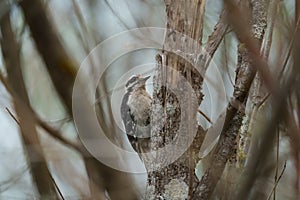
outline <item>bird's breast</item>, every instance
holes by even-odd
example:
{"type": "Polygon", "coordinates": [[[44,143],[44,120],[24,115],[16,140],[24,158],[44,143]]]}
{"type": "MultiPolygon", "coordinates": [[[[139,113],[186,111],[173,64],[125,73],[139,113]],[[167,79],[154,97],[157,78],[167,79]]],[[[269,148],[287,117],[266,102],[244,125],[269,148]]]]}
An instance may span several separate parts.
{"type": "Polygon", "coordinates": [[[144,92],[133,92],[130,96],[128,100],[128,105],[131,111],[131,112],[135,119],[136,123],[140,125],[147,124],[147,121],[149,121],[151,110],[151,97],[146,91],[144,92]]]}

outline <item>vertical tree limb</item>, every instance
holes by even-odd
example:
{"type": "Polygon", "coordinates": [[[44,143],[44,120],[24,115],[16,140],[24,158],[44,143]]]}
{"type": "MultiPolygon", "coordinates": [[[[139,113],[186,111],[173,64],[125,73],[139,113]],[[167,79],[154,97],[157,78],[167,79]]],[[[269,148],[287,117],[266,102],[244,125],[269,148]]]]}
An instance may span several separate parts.
{"type": "MultiPolygon", "coordinates": [[[[204,48],[207,51],[201,51],[203,22],[205,6],[205,1],[197,0],[182,1],[166,0],[167,24],[167,31],[165,40],[165,44],[166,49],[172,49],[184,57],[189,57],[185,60],[176,54],[164,51],[158,58],[158,66],[154,80],[154,86],[152,122],[152,144],[155,149],[171,142],[174,138],[179,125],[181,112],[178,104],[169,89],[161,86],[169,80],[173,86],[180,88],[180,83],[172,72],[168,73],[166,69],[172,68],[186,78],[186,81],[192,85],[197,97],[197,104],[195,112],[202,101],[203,96],[202,91],[203,77],[212,57],[224,36],[227,29],[227,24],[225,21],[226,14],[224,10],[217,24],[207,43],[204,48]],[[176,115],[171,115],[167,113],[169,111],[159,111],[158,107],[164,110],[164,106],[169,104],[175,108],[179,108],[176,115]],[[157,122],[167,120],[165,127],[161,130],[156,128],[157,122]],[[184,43],[186,35],[196,41],[197,45],[188,42],[184,43]],[[181,39],[177,37],[176,33],[184,34],[181,39]]],[[[181,189],[185,191],[187,186],[188,193],[182,194],[181,198],[190,198],[198,181],[195,175],[195,167],[199,159],[198,155],[204,136],[205,131],[199,126],[196,136],[192,144],[182,156],[177,161],[162,169],[149,175],[149,183],[155,187],[155,198],[164,197],[166,190],[169,186],[180,179],[182,185],[181,189]]],[[[193,108],[193,100],[188,97],[178,100],[185,102],[193,108]]],[[[192,118],[190,128],[197,118],[192,118]]],[[[176,195],[176,183],[172,192],[176,195]]],[[[195,110],[191,110],[191,116],[195,110]]]]}
{"type": "MultiPolygon", "coordinates": [[[[201,180],[194,194],[193,199],[209,199],[212,195],[215,188],[222,175],[228,159],[233,155],[236,141],[239,130],[242,124],[242,121],[244,114],[243,108],[245,107],[248,94],[250,87],[255,76],[256,72],[247,49],[244,44],[240,44],[238,50],[238,64],[234,89],[233,98],[228,105],[224,125],[219,140],[214,151],[210,167],[206,171],[201,180]]],[[[254,36],[259,41],[262,39],[264,31],[266,27],[265,10],[266,2],[262,0],[252,1],[253,5],[252,15],[253,31],[254,36]]],[[[246,29],[246,31],[251,29],[246,29]]]]}

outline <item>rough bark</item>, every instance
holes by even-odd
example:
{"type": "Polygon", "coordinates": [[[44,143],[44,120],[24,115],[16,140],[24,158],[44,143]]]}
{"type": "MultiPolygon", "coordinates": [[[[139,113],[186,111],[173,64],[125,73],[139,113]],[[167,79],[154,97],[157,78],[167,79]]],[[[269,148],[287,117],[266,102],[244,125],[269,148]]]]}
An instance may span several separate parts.
{"type": "MultiPolygon", "coordinates": [[[[219,140],[213,153],[213,156],[209,167],[204,174],[195,192],[193,199],[210,199],[216,187],[219,180],[220,180],[228,160],[235,153],[237,137],[241,126],[244,115],[244,109],[247,99],[249,90],[256,73],[256,69],[254,68],[247,49],[244,44],[240,44],[238,50],[238,64],[236,74],[236,79],[234,89],[233,97],[227,108],[224,125],[219,140]]],[[[253,36],[258,44],[260,45],[266,26],[266,1],[262,0],[252,1],[252,18],[252,22],[253,32],[253,36]]]]}
{"type": "MultiPolygon", "coordinates": [[[[152,150],[155,150],[172,142],[176,143],[176,138],[179,133],[179,127],[181,123],[188,131],[186,137],[191,137],[193,127],[197,124],[196,117],[197,109],[203,99],[203,95],[201,91],[203,82],[203,77],[212,57],[224,36],[228,26],[225,22],[225,12],[223,11],[218,22],[205,47],[205,51],[201,51],[203,21],[205,1],[195,0],[184,1],[166,0],[167,24],[168,29],[165,40],[165,49],[169,49],[176,50],[177,55],[174,53],[163,51],[157,58],[158,66],[155,73],[154,82],[153,104],[151,124],[152,124],[152,150]],[[184,77],[186,82],[190,83],[195,95],[194,99],[187,93],[182,98],[178,98],[170,88],[182,88],[183,84],[176,76],[177,72],[184,77]],[[188,123],[181,119],[185,110],[180,106],[180,102],[185,102],[188,110],[190,119],[188,123]],[[159,125],[162,120],[166,122],[162,127],[159,125]],[[191,42],[188,38],[192,38],[196,43],[191,42]],[[179,38],[177,33],[182,34],[179,38]],[[171,113],[169,108],[174,111],[171,113]],[[168,70],[173,69],[173,71],[168,70]]],[[[166,167],[154,172],[149,172],[148,177],[149,186],[154,192],[152,198],[175,199],[190,199],[193,192],[198,181],[195,175],[195,167],[199,159],[198,154],[206,132],[199,126],[196,130],[196,134],[192,143],[180,158],[166,167]]],[[[156,154],[155,162],[151,164],[163,163],[165,159],[156,154]]]]}

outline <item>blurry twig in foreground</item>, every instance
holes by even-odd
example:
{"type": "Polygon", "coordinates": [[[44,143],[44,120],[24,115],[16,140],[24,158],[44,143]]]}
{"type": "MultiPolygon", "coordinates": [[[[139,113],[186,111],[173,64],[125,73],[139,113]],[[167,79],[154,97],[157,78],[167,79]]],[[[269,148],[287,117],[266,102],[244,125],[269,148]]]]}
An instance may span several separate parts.
{"type": "MultiPolygon", "coordinates": [[[[30,29],[32,37],[34,40],[38,50],[45,63],[52,81],[66,108],[69,114],[72,115],[72,94],[73,84],[76,73],[76,67],[72,60],[67,53],[56,32],[49,19],[48,20],[47,12],[41,1],[42,0],[22,0],[19,4],[23,11],[27,23],[30,29]]],[[[80,148],[84,150],[89,156],[82,155],[84,160],[86,169],[89,177],[91,193],[93,198],[97,197],[99,199],[105,199],[104,191],[107,191],[111,200],[117,200],[122,199],[127,200],[138,199],[138,196],[134,188],[131,180],[128,174],[113,169],[106,166],[91,155],[84,147],[82,143],[80,143],[80,148]],[[124,188],[126,188],[126,192],[120,193],[124,188]]]]}
{"type": "Polygon", "coordinates": [[[272,195],[273,195],[274,192],[276,192],[276,188],[279,182],[283,175],[286,168],[286,160],[283,167],[283,168],[279,176],[276,180],[275,184],[270,194],[269,195],[267,200],[270,200],[272,195]]]}
{"type": "MultiPolygon", "coordinates": [[[[38,134],[35,126],[35,122],[31,112],[27,109],[27,104],[29,107],[29,100],[23,79],[21,70],[20,59],[20,47],[16,40],[11,26],[10,17],[8,12],[1,20],[1,34],[2,32],[1,48],[7,71],[7,75],[8,83],[12,89],[7,91],[12,95],[14,106],[19,119],[19,124],[24,150],[29,162],[30,169],[36,187],[38,191],[41,198],[49,198],[58,199],[58,197],[47,164],[38,136],[38,134]],[[23,106],[21,102],[25,102],[26,106],[23,106]],[[37,158],[38,162],[35,161],[37,158]]],[[[4,78],[1,74],[1,81],[5,84],[4,78]]],[[[7,89],[9,87],[6,85],[7,89]]]]}
{"type": "MultiPolygon", "coordinates": [[[[59,141],[64,144],[71,147],[79,152],[83,155],[85,154],[85,151],[82,150],[77,143],[75,143],[64,138],[61,133],[57,130],[53,128],[37,116],[36,114],[32,113],[35,117],[35,120],[37,124],[51,135],[51,136],[59,141]]],[[[18,125],[20,125],[19,121],[15,116],[10,110],[9,108],[6,108],[6,110],[9,114],[14,120],[18,125]]]]}

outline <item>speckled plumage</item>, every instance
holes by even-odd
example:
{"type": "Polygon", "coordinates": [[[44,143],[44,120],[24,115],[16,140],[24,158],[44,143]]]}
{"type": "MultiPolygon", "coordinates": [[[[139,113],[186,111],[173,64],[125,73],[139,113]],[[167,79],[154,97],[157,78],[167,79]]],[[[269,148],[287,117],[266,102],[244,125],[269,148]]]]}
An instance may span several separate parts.
{"type": "Polygon", "coordinates": [[[146,152],[148,149],[148,143],[150,139],[150,122],[151,106],[152,98],[146,90],[145,85],[146,80],[150,77],[143,78],[140,76],[135,76],[130,78],[126,84],[126,92],[122,99],[121,110],[121,115],[125,128],[128,138],[135,151],[139,153],[146,152]]]}

